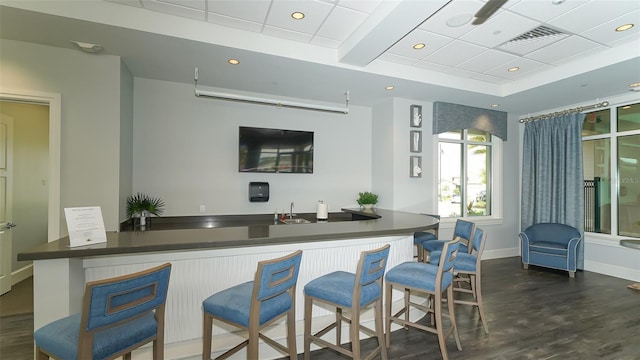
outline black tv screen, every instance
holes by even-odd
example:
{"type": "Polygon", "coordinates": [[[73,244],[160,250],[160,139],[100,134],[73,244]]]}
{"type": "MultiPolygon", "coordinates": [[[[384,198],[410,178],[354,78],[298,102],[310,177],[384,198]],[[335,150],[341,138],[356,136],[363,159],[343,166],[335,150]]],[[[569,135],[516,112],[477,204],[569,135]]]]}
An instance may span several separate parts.
{"type": "Polygon", "coordinates": [[[239,131],[239,172],[292,173],[313,173],[313,153],[314,133],[307,131],[246,127],[240,126],[239,131]]]}

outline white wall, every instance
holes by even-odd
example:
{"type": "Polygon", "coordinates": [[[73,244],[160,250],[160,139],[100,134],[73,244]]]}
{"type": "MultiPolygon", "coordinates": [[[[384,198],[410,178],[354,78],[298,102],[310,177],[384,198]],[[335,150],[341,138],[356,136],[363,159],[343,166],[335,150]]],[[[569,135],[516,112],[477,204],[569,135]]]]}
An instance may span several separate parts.
{"type": "Polygon", "coordinates": [[[134,83],[133,76],[125,64],[121,60],[120,83],[120,131],[119,164],[120,168],[119,181],[119,222],[126,220],[126,201],[129,194],[132,194],[133,183],[133,101],[134,83]]]}
{"type": "Polygon", "coordinates": [[[351,106],[349,115],[326,113],[195,97],[193,85],[135,78],[134,102],[133,191],[164,199],[166,206],[164,215],[199,215],[199,205],[206,205],[205,214],[244,214],[273,213],[275,209],[289,211],[290,201],[295,203],[294,212],[315,212],[317,201],[322,200],[330,206],[329,211],[339,211],[340,207],[355,206],[358,192],[371,189],[372,137],[371,112],[369,108],[351,106]],[[314,174],[302,174],[238,173],[238,130],[238,126],[249,126],[314,131],[314,174]],[[270,183],[270,199],[267,203],[248,202],[248,184],[252,181],[265,181],[270,183]]]}
{"type": "MultiPolygon", "coordinates": [[[[0,43],[0,89],[21,89],[61,94],[62,102],[61,147],[61,207],[87,206],[94,205],[101,206],[106,228],[110,230],[118,230],[119,143],[120,91],[120,59],[114,56],[89,54],[82,53],[76,50],[45,46],[2,39],[0,43]]],[[[66,233],[66,227],[60,231],[66,233]]]]}

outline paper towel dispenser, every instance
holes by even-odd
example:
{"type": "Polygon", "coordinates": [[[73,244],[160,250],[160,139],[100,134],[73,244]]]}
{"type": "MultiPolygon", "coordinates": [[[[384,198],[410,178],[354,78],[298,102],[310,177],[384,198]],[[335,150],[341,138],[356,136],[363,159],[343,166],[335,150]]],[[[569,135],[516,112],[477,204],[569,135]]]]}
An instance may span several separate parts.
{"type": "Polygon", "coordinates": [[[249,202],[267,202],[269,199],[269,182],[249,182],[249,202]]]}

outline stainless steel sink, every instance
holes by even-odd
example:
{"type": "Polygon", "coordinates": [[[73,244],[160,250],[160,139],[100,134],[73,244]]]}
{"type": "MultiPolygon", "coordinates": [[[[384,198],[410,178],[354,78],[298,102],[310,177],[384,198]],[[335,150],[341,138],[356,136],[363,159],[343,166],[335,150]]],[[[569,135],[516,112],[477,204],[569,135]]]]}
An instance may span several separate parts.
{"type": "Polygon", "coordinates": [[[280,220],[281,223],[288,224],[306,224],[311,223],[311,221],[301,218],[294,218],[290,219],[280,220]]]}

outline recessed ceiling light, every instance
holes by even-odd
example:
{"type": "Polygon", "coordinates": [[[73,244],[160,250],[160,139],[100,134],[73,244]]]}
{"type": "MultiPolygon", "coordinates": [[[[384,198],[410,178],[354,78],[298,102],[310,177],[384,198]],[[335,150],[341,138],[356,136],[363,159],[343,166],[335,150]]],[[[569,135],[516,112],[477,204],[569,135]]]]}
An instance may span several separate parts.
{"type": "Polygon", "coordinates": [[[239,60],[235,59],[230,59],[229,58],[228,63],[233,65],[237,65],[241,62],[239,60]]]}
{"type": "Polygon", "coordinates": [[[552,0],[552,4],[554,5],[558,5],[562,4],[567,0],[552,0]]]}
{"type": "Polygon", "coordinates": [[[499,104],[491,104],[490,106],[494,108],[499,107],[499,104]]]}
{"type": "Polygon", "coordinates": [[[393,90],[394,88],[394,86],[388,85],[390,86],[385,86],[385,89],[388,90],[393,90]]]}
{"type": "Polygon", "coordinates": [[[631,108],[632,107],[628,105],[626,106],[624,106],[620,109],[627,110],[631,108]]]}
{"type": "Polygon", "coordinates": [[[640,86],[640,82],[635,83],[629,84],[630,87],[636,87],[640,86]]]}
{"type": "Polygon", "coordinates": [[[625,24],[620,26],[615,29],[616,32],[620,32],[628,30],[634,27],[634,24],[625,24]]]}
{"type": "Polygon", "coordinates": [[[98,44],[87,43],[76,41],[70,41],[74,46],[80,50],[81,50],[88,53],[97,53],[103,50],[103,46],[98,44]]]}
{"type": "Polygon", "coordinates": [[[424,43],[418,43],[414,45],[413,48],[417,50],[422,49],[426,46],[424,43]]]}
{"type": "Polygon", "coordinates": [[[305,16],[305,14],[301,12],[293,12],[291,15],[292,18],[298,20],[300,20],[304,18],[305,16]]]}
{"type": "Polygon", "coordinates": [[[470,14],[459,14],[461,15],[457,15],[450,18],[446,21],[446,25],[450,27],[458,27],[466,24],[474,17],[470,14]]]}
{"type": "Polygon", "coordinates": [[[507,70],[510,72],[515,72],[519,70],[521,68],[517,67],[512,67],[507,70]]]}

